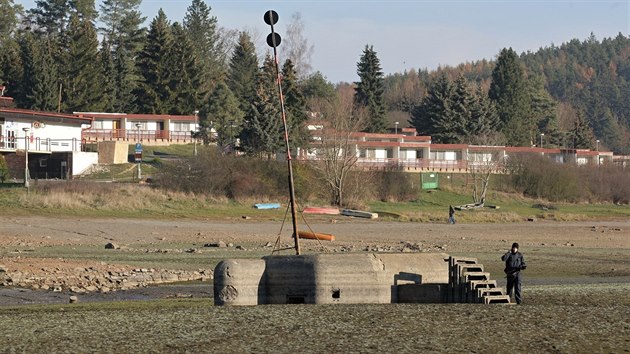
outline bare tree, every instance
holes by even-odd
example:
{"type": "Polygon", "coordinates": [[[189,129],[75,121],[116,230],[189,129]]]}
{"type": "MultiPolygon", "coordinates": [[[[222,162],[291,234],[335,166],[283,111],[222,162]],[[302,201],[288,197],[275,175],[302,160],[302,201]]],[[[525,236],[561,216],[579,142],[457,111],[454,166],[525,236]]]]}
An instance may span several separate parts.
{"type": "Polygon", "coordinates": [[[342,207],[345,201],[344,191],[349,173],[355,168],[359,158],[359,153],[353,133],[363,130],[367,120],[367,116],[363,110],[356,110],[353,101],[353,89],[349,86],[341,88],[337,97],[319,102],[316,106],[320,106],[321,118],[320,129],[314,134],[312,148],[316,155],[315,168],[319,170],[330,190],[332,203],[342,207]]]}
{"type": "Polygon", "coordinates": [[[499,172],[504,164],[504,157],[502,148],[497,150],[495,142],[501,140],[502,137],[498,134],[494,135],[477,136],[473,141],[479,144],[477,148],[469,148],[467,159],[467,169],[472,181],[472,195],[474,207],[484,208],[489,185],[492,174],[499,172]]]}
{"type": "Polygon", "coordinates": [[[314,46],[309,44],[307,39],[303,36],[304,28],[304,24],[300,13],[298,12],[292,14],[291,20],[286,29],[286,47],[285,56],[293,62],[297,73],[300,79],[304,78],[312,72],[312,66],[310,60],[314,51],[314,46]]]}

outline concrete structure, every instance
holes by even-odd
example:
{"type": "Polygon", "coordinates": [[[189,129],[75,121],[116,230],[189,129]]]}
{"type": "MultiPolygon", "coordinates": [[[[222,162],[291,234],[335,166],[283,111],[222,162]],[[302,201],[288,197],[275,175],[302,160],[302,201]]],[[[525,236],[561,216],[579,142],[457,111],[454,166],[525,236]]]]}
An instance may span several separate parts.
{"type": "MultiPolygon", "coordinates": [[[[235,259],[222,261],[216,267],[214,273],[214,293],[215,305],[245,305],[278,304],[396,303],[483,302],[484,294],[472,295],[473,290],[466,290],[472,281],[489,280],[489,274],[478,271],[484,267],[475,263],[475,269],[463,269],[459,260],[442,253],[416,253],[382,254],[365,253],[361,254],[326,254],[291,256],[271,256],[260,259],[235,259]]],[[[510,303],[495,283],[494,292],[484,295],[491,296],[503,295],[502,302],[510,303]]],[[[496,303],[500,301],[494,300],[487,303],[496,303]]]]}
{"type": "Polygon", "coordinates": [[[97,143],[98,155],[98,164],[120,164],[128,162],[129,149],[129,145],[127,142],[119,141],[102,141],[97,143]]]}
{"type": "Polygon", "coordinates": [[[0,96],[0,153],[6,158],[10,171],[10,177],[14,179],[24,179],[27,160],[30,178],[56,178],[65,179],[82,173],[93,164],[97,164],[97,153],[83,152],[82,129],[89,126],[90,119],[81,118],[71,115],[12,108],[12,98],[0,96]]]}

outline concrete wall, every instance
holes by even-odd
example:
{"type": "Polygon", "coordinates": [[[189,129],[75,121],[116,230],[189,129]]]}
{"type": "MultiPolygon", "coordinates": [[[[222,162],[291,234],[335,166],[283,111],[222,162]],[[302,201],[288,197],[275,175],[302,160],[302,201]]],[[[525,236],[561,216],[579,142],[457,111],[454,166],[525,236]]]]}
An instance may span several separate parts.
{"type": "Polygon", "coordinates": [[[349,303],[399,303],[399,292],[402,285],[423,285],[420,292],[408,290],[400,301],[409,302],[442,302],[444,289],[448,284],[448,254],[411,253],[399,254],[326,254],[291,256],[273,256],[265,257],[261,260],[227,260],[216,265],[214,277],[215,305],[242,305],[299,303],[316,304],[349,303]]]}
{"type": "Polygon", "coordinates": [[[128,163],[128,143],[124,142],[114,141],[102,141],[104,142],[99,142],[97,147],[98,153],[98,164],[113,164],[128,163]]]}
{"type": "Polygon", "coordinates": [[[72,152],[72,176],[76,176],[81,174],[93,165],[98,164],[99,157],[98,153],[90,152],[72,152]]]}
{"type": "Polygon", "coordinates": [[[214,273],[214,301],[215,305],[253,305],[264,304],[264,290],[263,277],[265,269],[265,261],[261,259],[237,259],[221,261],[215,268],[214,273]]]}

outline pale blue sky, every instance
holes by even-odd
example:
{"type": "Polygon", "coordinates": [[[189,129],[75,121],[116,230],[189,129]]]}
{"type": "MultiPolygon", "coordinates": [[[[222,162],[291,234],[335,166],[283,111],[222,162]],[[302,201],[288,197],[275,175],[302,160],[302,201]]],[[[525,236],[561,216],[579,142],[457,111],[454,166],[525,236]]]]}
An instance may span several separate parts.
{"type": "MultiPolygon", "coordinates": [[[[553,43],[557,45],[575,38],[585,40],[592,31],[598,39],[616,36],[619,32],[630,36],[630,1],[584,1],[540,0],[521,1],[499,0],[445,1],[411,0],[344,0],[340,1],[320,0],[277,1],[243,0],[206,0],[221,27],[249,30],[254,33],[257,49],[263,54],[267,47],[264,41],[270,27],[263,22],[264,11],[272,9],[279,13],[280,20],[275,31],[282,34],[293,13],[300,12],[305,26],[305,36],[314,47],[312,62],[313,69],[321,71],[331,82],[357,81],[356,64],[366,43],[374,46],[386,74],[417,68],[435,69],[440,65],[456,65],[463,62],[494,58],[503,47],[512,47],[518,52],[533,51],[553,43]]],[[[162,7],[170,21],[181,21],[192,0],[143,0],[141,10],[149,22],[162,7]]],[[[15,0],[28,8],[34,7],[34,0],[15,0]]],[[[282,45],[278,49],[282,60],[282,45]]]]}

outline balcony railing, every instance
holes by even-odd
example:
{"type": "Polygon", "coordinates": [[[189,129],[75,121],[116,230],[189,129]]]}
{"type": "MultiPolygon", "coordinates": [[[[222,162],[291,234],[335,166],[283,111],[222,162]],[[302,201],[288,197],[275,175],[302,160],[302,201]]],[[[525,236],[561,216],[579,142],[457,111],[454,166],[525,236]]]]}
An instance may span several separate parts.
{"type": "MultiPolygon", "coordinates": [[[[82,141],[79,139],[74,138],[70,139],[51,139],[47,138],[45,139],[37,137],[28,139],[28,151],[33,153],[40,152],[58,152],[81,151],[83,146],[82,141]]],[[[0,149],[7,151],[25,150],[25,137],[18,137],[0,136],[0,149]]]]}
{"type": "Polygon", "coordinates": [[[87,129],[82,132],[83,140],[87,142],[109,141],[113,141],[156,142],[185,143],[194,142],[190,131],[147,130],[122,129],[87,129]]]}

